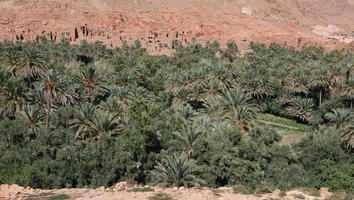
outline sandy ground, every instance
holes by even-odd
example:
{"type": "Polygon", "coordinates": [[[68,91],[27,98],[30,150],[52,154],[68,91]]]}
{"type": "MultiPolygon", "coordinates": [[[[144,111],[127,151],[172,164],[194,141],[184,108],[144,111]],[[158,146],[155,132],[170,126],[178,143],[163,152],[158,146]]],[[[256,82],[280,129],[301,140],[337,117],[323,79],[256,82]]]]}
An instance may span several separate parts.
{"type": "Polygon", "coordinates": [[[155,196],[162,193],[170,197],[175,200],[253,200],[274,199],[295,200],[296,198],[302,197],[306,200],[321,200],[331,196],[331,193],[325,187],[320,190],[321,197],[317,197],[311,196],[299,190],[288,191],[286,196],[281,196],[279,190],[274,191],[273,193],[263,194],[254,194],[250,195],[238,194],[234,194],[232,188],[227,187],[223,187],[215,189],[205,188],[172,188],[148,187],[154,190],[150,192],[132,192],[132,188],[143,188],[143,186],[129,186],[125,181],[117,184],[111,188],[105,188],[103,187],[95,189],[68,189],[48,190],[44,190],[28,188],[24,188],[17,185],[0,185],[0,200],[20,200],[24,199],[43,200],[48,199],[52,196],[65,194],[70,196],[70,199],[83,200],[89,199],[96,200],[132,200],[136,199],[143,200],[151,200],[155,196]]]}

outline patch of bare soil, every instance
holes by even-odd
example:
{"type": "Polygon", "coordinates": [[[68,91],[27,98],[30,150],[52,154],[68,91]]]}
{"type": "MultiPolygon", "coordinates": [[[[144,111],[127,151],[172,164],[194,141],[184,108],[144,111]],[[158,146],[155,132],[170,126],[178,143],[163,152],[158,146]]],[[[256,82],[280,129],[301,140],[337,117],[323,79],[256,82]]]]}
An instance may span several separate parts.
{"type": "Polygon", "coordinates": [[[207,188],[176,188],[167,188],[129,185],[125,182],[121,182],[110,188],[105,188],[103,187],[95,189],[69,189],[49,190],[45,190],[26,188],[21,187],[17,185],[0,185],[0,200],[16,200],[29,199],[36,200],[55,199],[52,197],[58,197],[59,195],[69,197],[66,199],[87,200],[85,199],[102,200],[131,200],[135,199],[144,200],[150,200],[159,199],[156,197],[164,197],[165,200],[171,199],[178,200],[235,200],[233,199],[242,200],[281,199],[289,200],[293,200],[296,198],[301,196],[302,199],[309,200],[316,199],[320,200],[329,197],[332,193],[328,192],[328,189],[324,188],[319,191],[320,196],[314,197],[300,190],[293,190],[282,194],[279,190],[277,190],[271,193],[263,194],[254,194],[250,195],[233,193],[233,189],[229,187],[223,187],[215,189],[207,188]],[[140,188],[138,192],[133,188],[140,188]],[[144,192],[143,188],[150,188],[144,192]]]}
{"type": "Polygon", "coordinates": [[[280,130],[276,130],[277,133],[282,136],[282,141],[281,139],[280,144],[287,145],[289,145],[299,141],[304,137],[305,137],[306,133],[304,132],[288,131],[280,130]]]}

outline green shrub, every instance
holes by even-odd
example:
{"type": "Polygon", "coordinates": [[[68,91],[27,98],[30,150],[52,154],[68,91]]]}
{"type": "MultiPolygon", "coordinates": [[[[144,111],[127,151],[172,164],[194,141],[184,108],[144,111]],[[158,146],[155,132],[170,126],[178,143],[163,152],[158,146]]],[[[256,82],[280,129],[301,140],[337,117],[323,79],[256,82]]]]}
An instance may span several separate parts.
{"type": "Polygon", "coordinates": [[[354,160],[351,152],[344,149],[341,142],[340,132],[333,127],[320,127],[320,128],[309,133],[303,140],[294,146],[300,152],[299,157],[299,161],[307,171],[308,177],[308,186],[314,188],[329,187],[332,191],[339,190],[353,191],[353,165],[350,163],[354,160]]]}
{"type": "Polygon", "coordinates": [[[49,183],[49,179],[47,174],[46,173],[41,171],[40,169],[35,166],[30,166],[26,165],[21,169],[21,173],[14,176],[14,183],[16,183],[25,187],[30,186],[28,187],[35,188],[48,188],[49,183]]]}
{"type": "Polygon", "coordinates": [[[335,162],[331,160],[325,159],[320,162],[320,168],[319,166],[320,173],[317,177],[317,179],[321,182],[324,187],[328,187],[330,190],[335,191],[340,190],[344,190],[349,192],[354,190],[354,165],[349,163],[335,163],[335,162]]]}

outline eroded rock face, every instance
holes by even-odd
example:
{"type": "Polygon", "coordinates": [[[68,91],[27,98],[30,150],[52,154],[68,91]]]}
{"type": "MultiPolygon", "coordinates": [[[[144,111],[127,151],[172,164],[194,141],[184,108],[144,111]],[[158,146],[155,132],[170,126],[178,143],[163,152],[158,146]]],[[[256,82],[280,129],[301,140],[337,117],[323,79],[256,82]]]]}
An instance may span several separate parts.
{"type": "Polygon", "coordinates": [[[348,23],[354,21],[354,5],[351,0],[333,0],[322,3],[318,1],[286,0],[240,0],[236,1],[220,0],[119,0],[33,0],[29,1],[17,0],[0,0],[0,40],[17,41],[15,40],[32,41],[39,40],[43,34],[49,39],[58,41],[65,37],[72,43],[78,43],[82,40],[93,42],[97,40],[105,42],[108,47],[121,46],[124,40],[131,44],[137,40],[153,54],[161,54],[171,51],[171,43],[174,39],[186,45],[194,37],[199,42],[218,40],[222,46],[229,40],[234,40],[241,49],[247,49],[250,41],[286,43],[295,46],[322,45],[329,48],[348,47],[354,42],[344,43],[332,38],[327,38],[310,30],[315,26],[326,26],[330,24],[338,28],[338,34],[354,30],[354,23],[348,23]],[[253,14],[247,15],[241,13],[244,7],[253,14]],[[281,23],[281,19],[287,19],[288,23],[281,23]],[[167,44],[170,50],[163,47],[167,44]],[[301,37],[301,44],[297,43],[301,37]],[[335,12],[336,16],[331,17],[335,12]]]}

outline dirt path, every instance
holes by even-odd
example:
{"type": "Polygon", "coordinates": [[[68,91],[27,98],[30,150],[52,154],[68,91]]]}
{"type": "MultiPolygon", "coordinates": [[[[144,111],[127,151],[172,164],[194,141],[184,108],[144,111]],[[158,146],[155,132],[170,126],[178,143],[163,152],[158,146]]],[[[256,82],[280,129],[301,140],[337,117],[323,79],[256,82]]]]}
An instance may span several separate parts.
{"type": "Polygon", "coordinates": [[[295,196],[301,196],[306,200],[319,199],[317,200],[324,199],[323,200],[331,195],[328,189],[320,190],[321,197],[314,197],[297,190],[288,191],[285,196],[281,194],[279,190],[274,191],[273,193],[263,194],[254,194],[250,195],[240,194],[234,194],[232,188],[228,187],[223,187],[215,189],[209,188],[192,188],[188,189],[184,188],[167,188],[155,187],[129,186],[126,182],[117,183],[113,188],[105,188],[103,187],[95,189],[69,189],[49,190],[45,190],[26,188],[21,187],[17,185],[0,185],[0,200],[20,200],[25,199],[38,200],[61,199],[67,199],[84,200],[88,199],[99,200],[131,200],[135,199],[144,200],[250,200],[273,199],[295,200],[295,196]],[[144,192],[133,192],[132,188],[139,188],[140,191],[144,188],[148,190],[144,192]],[[60,197],[57,195],[63,195],[60,197]]]}

